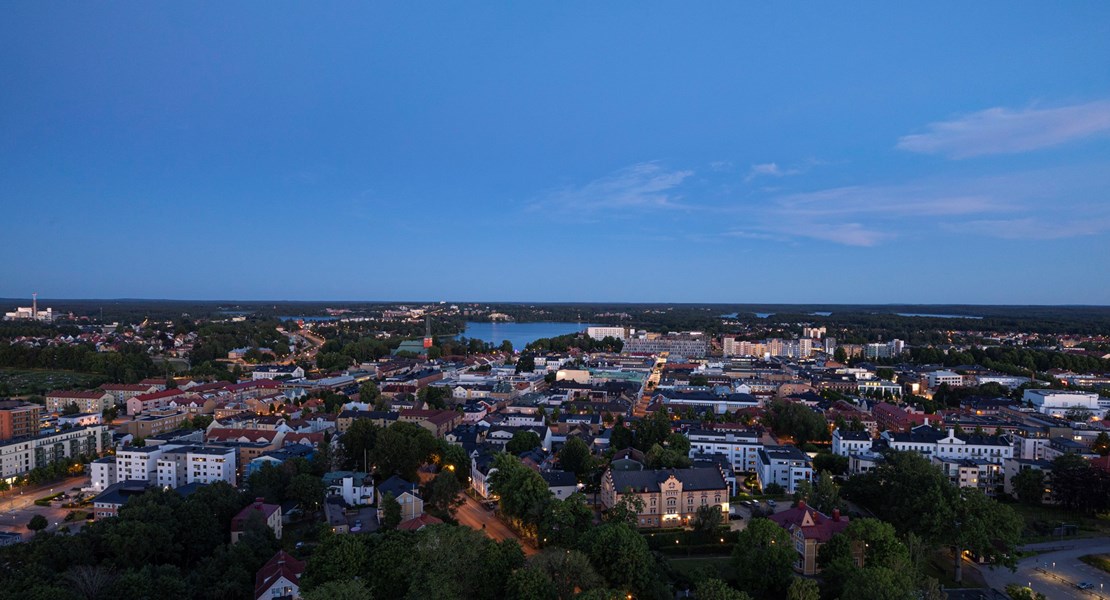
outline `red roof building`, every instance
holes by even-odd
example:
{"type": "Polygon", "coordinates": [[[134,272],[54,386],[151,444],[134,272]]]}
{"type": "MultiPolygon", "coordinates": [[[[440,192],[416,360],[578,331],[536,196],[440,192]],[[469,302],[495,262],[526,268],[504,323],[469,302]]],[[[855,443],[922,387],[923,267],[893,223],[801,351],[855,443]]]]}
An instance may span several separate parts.
{"type": "Polygon", "coordinates": [[[279,551],[256,573],[255,590],[254,596],[256,600],[269,600],[299,597],[299,578],[303,575],[306,563],[296,559],[284,551],[279,551]]]}
{"type": "Polygon", "coordinates": [[[793,544],[800,554],[794,568],[804,575],[815,575],[819,570],[817,566],[817,557],[820,546],[829,541],[833,535],[843,532],[848,526],[850,519],[841,516],[839,510],[834,510],[831,517],[809,507],[802,501],[795,507],[767,517],[791,533],[793,544]]]}

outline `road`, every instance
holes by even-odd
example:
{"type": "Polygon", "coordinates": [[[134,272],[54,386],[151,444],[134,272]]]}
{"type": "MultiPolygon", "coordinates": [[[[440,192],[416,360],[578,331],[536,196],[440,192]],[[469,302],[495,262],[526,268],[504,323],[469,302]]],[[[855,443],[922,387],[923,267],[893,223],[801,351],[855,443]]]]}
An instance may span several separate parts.
{"type": "Polygon", "coordinates": [[[481,506],[476,500],[466,494],[461,494],[466,501],[457,510],[455,516],[459,523],[473,529],[482,531],[489,537],[498,541],[509,539],[517,540],[526,556],[534,555],[539,551],[522,540],[503,522],[490,511],[481,506]]]}
{"type": "Polygon", "coordinates": [[[1019,561],[1017,571],[1011,573],[1008,569],[980,567],[983,578],[989,586],[1003,591],[1006,585],[1013,583],[1027,586],[1051,599],[1091,600],[1101,598],[1110,599],[1110,575],[1080,561],[1078,557],[1089,554],[1110,554],[1110,538],[1097,538],[1066,540],[1029,545],[1021,548],[1026,551],[1058,548],[1062,549],[1029,557],[1019,561]],[[1078,590],[1074,585],[1080,582],[1091,582],[1095,587],[1089,591],[1078,590]]]}
{"type": "Polygon", "coordinates": [[[45,517],[49,524],[47,532],[67,525],[72,529],[81,527],[84,522],[64,522],[64,516],[71,511],[57,507],[42,507],[34,505],[35,500],[60,492],[72,492],[74,488],[80,488],[89,484],[89,477],[85,474],[46,484],[17,488],[0,495],[0,529],[25,535],[30,533],[26,526],[32,517],[37,514],[45,517]]]}

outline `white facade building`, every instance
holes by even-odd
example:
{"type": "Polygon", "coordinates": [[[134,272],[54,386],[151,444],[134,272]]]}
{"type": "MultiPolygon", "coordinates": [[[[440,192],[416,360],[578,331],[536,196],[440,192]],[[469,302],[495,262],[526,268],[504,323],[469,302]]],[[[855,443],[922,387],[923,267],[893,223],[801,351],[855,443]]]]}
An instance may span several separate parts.
{"type": "Polygon", "coordinates": [[[770,484],[778,484],[788,493],[794,493],[801,482],[812,482],[814,478],[812,466],[809,457],[794,446],[766,446],[758,451],[760,463],[757,473],[761,487],[764,491],[770,484]]]}
{"type": "Polygon", "coordinates": [[[686,434],[690,441],[690,457],[698,453],[709,454],[720,454],[725,456],[733,467],[734,471],[745,472],[757,472],[759,465],[758,451],[764,447],[758,434],[752,431],[723,431],[700,429],[692,429],[686,434]]]}
{"type": "Polygon", "coordinates": [[[1031,403],[1040,413],[1055,416],[1064,416],[1070,409],[1085,409],[1089,411],[1097,418],[1102,418],[1110,406],[1110,399],[1103,401],[1097,393],[1089,392],[1042,389],[1026,389],[1023,394],[1023,401],[1031,403]]]}

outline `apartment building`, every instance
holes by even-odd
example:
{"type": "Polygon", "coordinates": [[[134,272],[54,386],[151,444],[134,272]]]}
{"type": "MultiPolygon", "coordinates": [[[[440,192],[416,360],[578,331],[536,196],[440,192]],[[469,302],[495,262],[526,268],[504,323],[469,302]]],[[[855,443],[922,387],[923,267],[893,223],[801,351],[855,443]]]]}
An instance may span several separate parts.
{"type": "Polygon", "coordinates": [[[86,391],[67,391],[57,390],[48,393],[46,397],[46,411],[52,413],[61,413],[69,406],[74,405],[78,406],[78,412],[93,412],[100,413],[105,409],[114,405],[115,401],[114,397],[107,392],[98,390],[86,391]]]}
{"type": "Polygon", "coordinates": [[[792,494],[797,490],[797,486],[803,482],[812,482],[814,478],[812,464],[808,456],[796,447],[788,445],[781,446],[766,446],[758,450],[759,466],[757,472],[760,487],[764,489],[771,484],[778,484],[788,493],[792,494]]]}
{"type": "Polygon", "coordinates": [[[66,458],[100,455],[111,443],[111,434],[104,425],[96,425],[87,427],[79,427],[51,433],[16,439],[0,444],[0,478],[6,479],[25,474],[32,469],[49,465],[66,458]]]}
{"type": "Polygon", "coordinates": [[[32,436],[39,434],[42,407],[36,404],[14,400],[1,400],[0,405],[0,441],[32,436]]]}
{"type": "Polygon", "coordinates": [[[692,429],[686,434],[690,441],[690,456],[697,454],[720,454],[725,456],[735,472],[755,472],[758,468],[759,463],[758,452],[763,446],[758,433],[748,430],[732,430],[728,431],[705,429],[692,429]]]}

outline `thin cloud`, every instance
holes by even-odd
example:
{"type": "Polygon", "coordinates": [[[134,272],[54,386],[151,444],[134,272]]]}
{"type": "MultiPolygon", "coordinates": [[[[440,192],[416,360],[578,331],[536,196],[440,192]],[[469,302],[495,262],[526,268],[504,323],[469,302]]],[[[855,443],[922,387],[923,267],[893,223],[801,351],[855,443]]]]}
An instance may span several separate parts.
{"type": "Polygon", "coordinates": [[[1091,236],[1110,231],[1110,218],[1101,218],[1078,220],[1057,220],[1028,218],[985,220],[977,220],[964,223],[951,223],[943,225],[946,230],[957,233],[968,233],[1013,240],[1052,240],[1091,236]]]}
{"type": "Polygon", "coordinates": [[[668,170],[656,162],[646,162],[630,166],[580,186],[570,186],[549,192],[532,205],[532,209],[570,211],[579,213],[632,208],[661,209],[693,208],[678,201],[681,197],[677,190],[685,180],[695,173],[691,170],[668,170]]]}
{"type": "Polygon", "coordinates": [[[995,107],[950,120],[929,124],[927,132],[903,136],[897,142],[897,149],[926,154],[937,154],[957,159],[986,155],[1019,153],[1050,147],[1093,136],[1110,133],[1110,99],[1054,108],[1037,108],[1015,109],[995,107]]]}
{"type": "Polygon", "coordinates": [[[760,176],[771,177],[781,177],[800,174],[802,171],[799,169],[782,169],[777,163],[771,162],[752,165],[747,176],[745,177],[744,181],[749,182],[760,176]]]}

